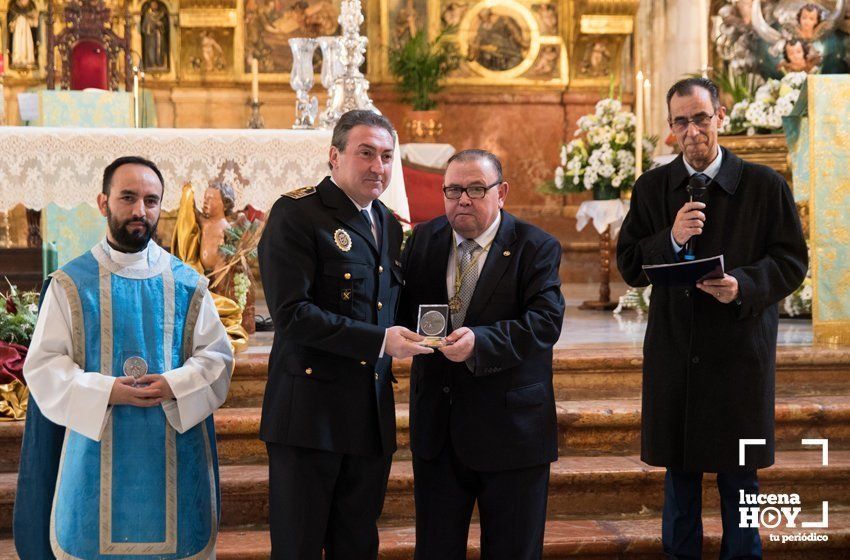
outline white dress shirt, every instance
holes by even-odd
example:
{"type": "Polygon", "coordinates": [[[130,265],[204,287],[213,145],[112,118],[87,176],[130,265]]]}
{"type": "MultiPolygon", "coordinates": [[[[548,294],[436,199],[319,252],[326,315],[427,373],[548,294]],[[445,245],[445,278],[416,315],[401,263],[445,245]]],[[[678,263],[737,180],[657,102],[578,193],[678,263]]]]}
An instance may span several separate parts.
{"type": "MultiPolygon", "coordinates": [[[[701,173],[707,176],[712,180],[716,177],[720,170],[722,162],[722,149],[718,148],[718,153],[715,159],[702,172],[698,171],[689,164],[686,158],[683,157],[683,162],[688,173],[689,177],[697,173],[701,173]]],[[[671,229],[671,240],[674,254],[678,254],[682,250],[682,246],[677,244],[671,229]]]]}
{"type": "MultiPolygon", "coordinates": [[[[102,375],[98,372],[85,372],[72,358],[71,310],[67,295],[59,282],[51,282],[45,294],[24,368],[24,376],[43,414],[54,423],[67,427],[98,442],[111,410],[108,402],[116,377],[102,375]]],[[[201,422],[221,406],[227,397],[234,361],[230,343],[210,293],[205,291],[194,330],[192,356],[180,367],[162,373],[177,400],[164,401],[161,405],[169,423],[181,434],[201,422]]],[[[162,249],[152,242],[139,253],[123,253],[110,248],[104,239],[103,245],[112,260],[127,269],[143,269],[158,261],[162,249]]]]}
{"type": "Polygon", "coordinates": [[[373,201],[371,201],[365,206],[361,206],[340,187],[339,186],[332,177],[330,179],[332,183],[344,193],[359,211],[366,210],[369,216],[369,219],[371,231],[376,242],[378,239],[377,228],[374,215],[372,212],[373,201]]]}

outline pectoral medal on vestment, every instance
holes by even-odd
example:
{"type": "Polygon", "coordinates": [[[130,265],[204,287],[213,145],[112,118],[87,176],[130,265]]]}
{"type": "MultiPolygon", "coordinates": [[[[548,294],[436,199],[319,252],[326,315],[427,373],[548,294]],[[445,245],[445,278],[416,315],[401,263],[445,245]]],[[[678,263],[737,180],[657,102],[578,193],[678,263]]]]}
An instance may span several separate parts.
{"type": "Polygon", "coordinates": [[[420,305],[417,332],[426,338],[418,344],[431,347],[440,347],[445,345],[445,339],[448,327],[448,318],[449,306],[445,305],[420,305]]]}
{"type": "Polygon", "coordinates": [[[343,229],[337,229],[334,233],[333,237],[336,245],[341,251],[345,252],[349,252],[352,247],[352,240],[348,232],[343,229]]]}
{"type": "Polygon", "coordinates": [[[148,364],[144,359],[137,355],[133,355],[124,360],[123,367],[123,374],[134,379],[134,385],[143,377],[148,373],[148,364]]]}

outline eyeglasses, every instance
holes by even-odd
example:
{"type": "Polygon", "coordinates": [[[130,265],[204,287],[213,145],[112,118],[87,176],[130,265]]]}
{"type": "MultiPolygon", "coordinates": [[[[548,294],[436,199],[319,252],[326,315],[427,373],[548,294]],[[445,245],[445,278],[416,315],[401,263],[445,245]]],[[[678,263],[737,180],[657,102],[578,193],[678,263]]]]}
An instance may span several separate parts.
{"type": "Polygon", "coordinates": [[[689,119],[688,118],[680,117],[673,119],[670,123],[671,128],[674,132],[679,133],[686,131],[692,122],[698,129],[706,129],[709,125],[712,119],[717,113],[709,115],[705,113],[700,113],[689,119]]]}
{"type": "Polygon", "coordinates": [[[442,189],[445,196],[448,199],[456,200],[461,198],[464,192],[471,199],[479,199],[484,197],[489,189],[501,184],[504,180],[499,180],[489,185],[483,186],[474,185],[469,187],[451,186],[444,186],[442,189]]]}

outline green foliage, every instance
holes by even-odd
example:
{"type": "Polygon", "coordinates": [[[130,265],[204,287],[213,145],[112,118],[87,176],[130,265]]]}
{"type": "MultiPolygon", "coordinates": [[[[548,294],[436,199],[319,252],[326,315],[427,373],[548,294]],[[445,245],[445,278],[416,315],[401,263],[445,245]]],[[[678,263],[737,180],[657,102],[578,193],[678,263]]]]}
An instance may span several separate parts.
{"type": "MultiPolygon", "coordinates": [[[[223,244],[219,247],[219,251],[227,257],[235,257],[239,253],[244,240],[257,236],[261,221],[257,220],[251,221],[246,220],[242,222],[238,221],[225,230],[225,239],[223,244]]],[[[255,261],[257,257],[257,249],[255,245],[252,249],[248,250],[245,256],[249,261],[255,261]]]]}
{"type": "MultiPolygon", "coordinates": [[[[731,97],[733,105],[745,100],[752,101],[755,97],[756,89],[765,82],[759,75],[750,73],[746,74],[735,74],[728,70],[713,72],[712,79],[717,85],[720,91],[731,97]]],[[[695,73],[688,75],[691,77],[702,77],[702,73],[695,73]]]]}
{"type": "Polygon", "coordinates": [[[433,95],[442,89],[441,81],[452,71],[458,68],[461,59],[456,44],[446,39],[446,35],[454,30],[450,27],[445,29],[432,41],[428,41],[427,30],[420,30],[401,45],[389,49],[389,70],[398,80],[397,86],[406,101],[412,103],[414,110],[432,110],[436,105],[433,95]]]}
{"type": "Polygon", "coordinates": [[[733,104],[746,100],[750,101],[754,99],[756,90],[763,81],[760,77],[754,74],[747,74],[737,75],[730,72],[721,72],[716,74],[715,80],[721,90],[733,98],[733,104]]]}
{"type": "Polygon", "coordinates": [[[39,294],[35,292],[21,292],[9,282],[10,290],[9,295],[0,294],[0,341],[28,346],[31,340],[37,319],[38,303],[39,294]]]}

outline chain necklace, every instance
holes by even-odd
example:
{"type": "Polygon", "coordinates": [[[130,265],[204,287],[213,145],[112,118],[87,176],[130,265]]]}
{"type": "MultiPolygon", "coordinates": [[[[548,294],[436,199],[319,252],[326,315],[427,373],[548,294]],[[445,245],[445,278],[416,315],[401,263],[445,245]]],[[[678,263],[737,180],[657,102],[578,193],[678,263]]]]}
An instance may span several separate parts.
{"type": "Polygon", "coordinates": [[[476,264],[480,256],[486,253],[492,244],[492,241],[479,251],[472,259],[465,268],[462,269],[460,252],[456,250],[456,271],[454,285],[454,293],[453,297],[449,299],[448,305],[452,314],[457,314],[460,310],[462,306],[462,302],[459,296],[460,289],[462,285],[463,280],[476,264]]]}

